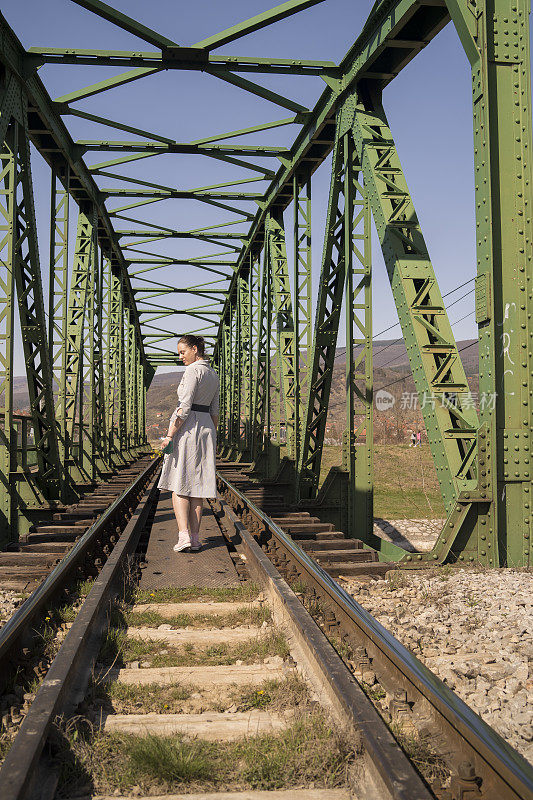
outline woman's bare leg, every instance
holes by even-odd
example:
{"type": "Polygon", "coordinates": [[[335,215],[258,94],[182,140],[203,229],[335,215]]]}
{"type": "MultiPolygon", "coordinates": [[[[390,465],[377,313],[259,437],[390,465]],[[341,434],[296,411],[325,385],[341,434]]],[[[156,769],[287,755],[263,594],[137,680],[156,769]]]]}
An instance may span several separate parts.
{"type": "Polygon", "coordinates": [[[187,531],[190,535],[189,522],[189,497],[178,495],[174,492],[172,494],[172,503],[178,526],[178,531],[183,532],[187,531]]]}
{"type": "Polygon", "coordinates": [[[201,522],[203,503],[203,498],[189,497],[189,530],[192,544],[199,543],[199,531],[201,522]]]}

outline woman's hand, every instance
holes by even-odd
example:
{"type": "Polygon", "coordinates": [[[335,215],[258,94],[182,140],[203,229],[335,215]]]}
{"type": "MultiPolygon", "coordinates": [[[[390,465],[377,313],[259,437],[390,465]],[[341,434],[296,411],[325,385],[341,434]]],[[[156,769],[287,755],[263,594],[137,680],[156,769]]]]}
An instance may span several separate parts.
{"type": "Polygon", "coordinates": [[[161,450],[165,449],[165,447],[167,447],[171,440],[171,437],[169,436],[165,436],[161,441],[161,450]]]}

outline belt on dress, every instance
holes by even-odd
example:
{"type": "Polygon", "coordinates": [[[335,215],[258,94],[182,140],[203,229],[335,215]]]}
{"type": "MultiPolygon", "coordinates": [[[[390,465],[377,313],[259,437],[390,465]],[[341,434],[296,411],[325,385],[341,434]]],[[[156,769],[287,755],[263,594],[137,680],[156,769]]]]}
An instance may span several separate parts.
{"type": "Polygon", "coordinates": [[[210,409],[210,406],[206,405],[202,405],[194,403],[190,406],[193,411],[201,412],[205,412],[209,413],[210,409]]]}

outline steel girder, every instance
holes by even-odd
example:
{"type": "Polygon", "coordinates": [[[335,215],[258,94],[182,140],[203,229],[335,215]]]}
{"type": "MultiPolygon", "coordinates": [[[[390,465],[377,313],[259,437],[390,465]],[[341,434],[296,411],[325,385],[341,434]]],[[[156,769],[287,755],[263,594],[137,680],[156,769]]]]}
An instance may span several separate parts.
{"type": "Polygon", "coordinates": [[[119,356],[120,348],[118,339],[120,335],[122,317],[120,283],[118,277],[113,274],[111,263],[109,259],[105,259],[102,274],[103,337],[105,353],[104,372],[105,410],[106,420],[105,426],[107,437],[106,450],[110,465],[117,465],[123,462],[117,456],[120,451],[118,439],[118,417],[121,373],[119,367],[119,356]]]}
{"type": "Polygon", "coordinates": [[[252,299],[251,284],[241,278],[239,287],[238,306],[238,330],[240,334],[240,345],[239,349],[242,372],[242,387],[240,395],[239,412],[240,438],[243,453],[249,454],[250,442],[251,401],[252,395],[253,378],[252,323],[252,299]]]}
{"type": "MultiPolygon", "coordinates": [[[[37,227],[35,217],[29,143],[26,125],[14,122],[11,130],[15,160],[15,184],[14,189],[17,206],[16,228],[13,233],[16,237],[15,254],[15,282],[19,310],[21,333],[28,386],[30,407],[39,473],[44,485],[46,495],[51,499],[58,499],[62,475],[59,460],[57,432],[54,409],[51,360],[46,333],[46,325],[37,240],[37,227]]],[[[10,133],[9,129],[6,137],[9,141],[10,133]]]]}
{"type": "Polygon", "coordinates": [[[60,462],[64,464],[68,453],[65,409],[66,405],[66,353],[69,251],[69,213],[70,209],[69,180],[70,171],[68,166],[60,177],[53,169],[51,174],[50,231],[49,292],[48,317],[48,338],[51,355],[53,377],[57,392],[56,416],[58,423],[58,434],[59,456],[60,462]]]}
{"type": "Polygon", "coordinates": [[[293,277],[294,293],[294,319],[296,334],[295,405],[295,429],[294,460],[298,463],[303,434],[303,410],[306,405],[309,388],[308,381],[312,340],[312,279],[311,268],[312,264],[311,249],[311,178],[305,174],[301,177],[295,174],[293,181],[294,209],[294,229],[293,236],[294,246],[293,263],[294,273],[293,277]]]}
{"type": "MultiPolygon", "coordinates": [[[[286,208],[293,200],[293,175],[301,167],[306,175],[314,172],[330,153],[334,143],[336,111],[355,90],[359,81],[369,79],[378,88],[384,88],[442,29],[451,19],[445,1],[423,3],[416,0],[390,0],[375,5],[361,33],[340,64],[337,77],[324,77],[327,86],[299,133],[266,192],[259,210],[250,226],[246,243],[239,255],[235,273],[247,276],[249,267],[249,252],[261,252],[265,220],[269,209],[275,207],[286,208]]],[[[229,298],[236,290],[236,278],[233,278],[228,293],[229,298]]],[[[226,314],[227,304],[222,314],[226,314]]]]}
{"type": "MultiPolygon", "coordinates": [[[[445,6],[436,7],[432,25],[421,22],[427,7],[417,7],[417,25],[411,24],[416,10],[401,3],[382,3],[376,9],[346,61],[341,82],[329,81],[334,98],[326,92],[266,196],[238,262],[237,274],[246,274],[248,253],[257,249],[269,208],[280,201],[284,205],[297,195],[288,191],[289,175],[303,159],[321,124],[330,125],[326,110],[351,102],[353,137],[387,264],[418,391],[435,401],[425,405],[425,420],[449,517],[444,529],[430,555],[406,556],[393,547],[381,546],[385,557],[402,559],[413,566],[450,560],[474,561],[492,565],[527,565],[531,557],[531,477],[529,455],[532,446],[530,296],[527,284],[531,267],[531,99],[529,54],[528,7],[507,2],[466,4],[452,0],[445,6]],[[381,90],[417,52],[417,40],[424,45],[448,20],[449,10],[472,66],[474,113],[478,274],[476,281],[476,314],[480,339],[480,393],[496,398],[496,408],[482,407],[480,422],[472,408],[462,401],[468,386],[380,99],[381,90]],[[402,54],[394,50],[407,23],[411,26],[402,54]]],[[[320,367],[316,342],[310,380],[317,380],[309,404],[308,425],[300,458],[302,491],[312,496],[315,492],[327,403],[329,359],[325,343],[320,367]]],[[[332,272],[321,277],[315,336],[327,340],[326,320],[336,328],[340,291],[332,281],[328,305],[324,302],[332,272]]],[[[335,228],[329,220],[325,247],[335,241],[335,228]]],[[[338,162],[334,155],[333,186],[338,162]]]]}
{"type": "MultiPolygon", "coordinates": [[[[0,536],[4,540],[13,538],[13,518],[16,507],[13,496],[14,489],[12,477],[16,471],[17,457],[17,432],[14,426],[13,413],[13,351],[14,301],[15,243],[13,233],[16,225],[15,174],[15,154],[10,143],[6,140],[7,124],[4,129],[3,145],[1,154],[0,193],[1,202],[0,247],[0,391],[3,395],[3,408],[2,428],[0,435],[0,477],[2,481],[2,490],[0,494],[0,536]]],[[[4,94],[1,111],[0,124],[12,114],[4,94]]]]}
{"type": "MultiPolygon", "coordinates": [[[[95,247],[95,227],[96,219],[94,210],[90,209],[87,213],[80,211],[78,217],[77,232],[68,306],[65,366],[65,376],[64,380],[66,387],[65,414],[67,435],[72,446],[77,417],[83,423],[83,367],[84,331],[86,312],[91,280],[95,247]],[[80,385],[82,401],[79,405],[80,385]]],[[[79,429],[78,443],[83,443],[83,431],[79,429]]]]}
{"type": "Polygon", "coordinates": [[[107,417],[107,431],[109,439],[108,450],[112,464],[118,465],[124,463],[121,453],[121,431],[125,430],[126,424],[122,400],[122,391],[124,384],[124,356],[123,296],[121,291],[120,278],[113,271],[110,261],[103,275],[108,275],[108,343],[106,355],[106,373],[107,401],[106,405],[107,417]]]}
{"type": "Polygon", "coordinates": [[[258,320],[257,345],[255,362],[256,374],[252,421],[252,455],[255,460],[266,448],[266,443],[270,438],[270,424],[271,420],[270,409],[271,351],[271,309],[272,305],[270,259],[268,252],[268,237],[265,242],[258,309],[258,320]]]}
{"type": "MultiPolygon", "coordinates": [[[[366,353],[363,367],[356,354],[349,364],[345,465],[368,486],[368,462],[359,465],[356,445],[363,444],[363,428],[352,441],[353,427],[365,420],[365,451],[372,422],[367,400],[372,390],[369,369],[369,261],[353,251],[353,226],[362,221],[357,203],[370,203],[384,252],[418,390],[436,398],[426,411],[426,425],[450,517],[429,559],[438,561],[464,559],[490,564],[529,564],[531,541],[531,350],[529,273],[531,269],[531,110],[527,5],[506,0],[448,1],[384,0],[375,5],[363,31],[337,69],[321,64],[294,65],[321,74],[328,87],[312,111],[235,74],[237,70],[262,72],[287,69],[286,63],[212,56],[211,50],[277,18],[276,14],[256,19],[185,49],[108,7],[105,18],[161,48],[156,54],[49,50],[27,56],[8,30],[0,45],[0,56],[7,69],[6,86],[23,85],[33,110],[26,115],[28,134],[61,175],[68,164],[77,183],[75,200],[98,211],[98,241],[121,275],[125,312],[131,316],[125,335],[126,383],[140,405],[135,416],[128,391],[126,433],[132,446],[138,440],[143,411],[138,364],[143,347],[141,327],[124,258],[93,178],[110,166],[166,152],[198,152],[273,180],[263,197],[241,192],[217,192],[222,184],[186,192],[145,182],[147,188],[110,190],[140,198],[130,208],[171,196],[186,196],[238,214],[251,223],[246,234],[222,234],[214,228],[181,232],[147,224],[152,230],[118,232],[143,237],[123,249],[134,258],[140,243],[179,237],[226,243],[225,254],[237,253],[234,275],[218,271],[229,280],[215,352],[224,371],[227,446],[242,440],[241,411],[246,404],[246,367],[236,358],[247,340],[245,286],[251,290],[251,318],[258,308],[256,347],[257,374],[251,412],[254,452],[269,451],[271,439],[271,373],[278,388],[277,446],[283,415],[295,429],[293,449],[301,469],[300,484],[304,498],[316,493],[335,344],[328,344],[338,326],[343,290],[347,299],[348,349],[356,342],[366,353]],[[480,390],[496,397],[496,410],[482,409],[481,423],[461,399],[468,387],[380,99],[382,90],[452,17],[472,67],[473,80],[478,260],[476,315],[480,330],[480,390]],[[71,108],[69,103],[166,68],[172,58],[180,68],[189,68],[192,57],[208,73],[292,110],[303,129],[290,149],[217,145],[244,132],[236,131],[184,144],[71,108]],[[272,319],[287,295],[285,282],[276,290],[274,247],[268,239],[271,218],[282,224],[282,213],[293,200],[299,215],[299,189],[332,149],[338,120],[342,130],[337,141],[344,168],[334,158],[337,198],[331,198],[321,280],[314,345],[305,349],[310,358],[302,382],[310,375],[311,390],[301,419],[311,426],[299,442],[299,365],[295,355],[302,331],[299,279],[294,275],[292,374],[283,362],[283,349],[272,319]],[[138,57],[137,69],[65,96],[53,107],[34,71],[44,61],[123,64],[138,57]],[[148,142],[105,143],[82,140],[80,148],[124,150],[118,158],[86,169],[58,114],[69,113],[152,139],[148,142]],[[252,154],[280,158],[278,173],[243,159],[252,154]],[[220,201],[237,198],[258,202],[256,216],[220,201]],[[264,249],[261,296],[249,275],[264,249]],[[276,370],[271,369],[272,354],[277,353],[276,370]]],[[[208,324],[217,310],[215,304],[190,311],[208,324]]],[[[162,306],[146,304],[141,313],[154,314],[149,322],[169,312],[162,306]]],[[[251,132],[290,123],[281,120],[245,129],[251,132]]],[[[158,363],[167,363],[172,354],[152,347],[158,363]]],[[[100,5],[89,0],[78,1],[96,14],[100,5]]],[[[300,246],[295,225],[295,269],[300,246]]],[[[290,2],[290,13],[307,3],[290,2]]],[[[151,372],[142,356],[144,379],[151,372]]]]}
{"type": "MultiPolygon", "coordinates": [[[[343,132],[340,123],[337,128],[333,154],[331,180],[325,228],[324,245],[315,320],[315,332],[308,376],[309,390],[305,418],[304,433],[298,468],[298,495],[302,498],[314,497],[318,488],[321,460],[326,428],[327,415],[344,287],[346,267],[344,237],[345,170],[348,163],[344,152],[349,146],[349,132],[343,132]]],[[[346,185],[352,186],[349,179],[346,185]]]]}
{"type": "Polygon", "coordinates": [[[276,371],[278,377],[277,386],[279,403],[278,420],[278,445],[281,441],[280,429],[284,421],[285,427],[288,458],[294,458],[296,447],[296,407],[297,397],[296,392],[297,354],[296,349],[297,337],[295,328],[285,242],[285,235],[282,217],[272,214],[267,220],[267,234],[268,240],[267,251],[270,262],[269,273],[270,273],[275,317],[275,333],[277,360],[276,371]]]}
{"type": "Polygon", "coordinates": [[[4,487],[1,505],[0,536],[3,540],[17,538],[19,509],[37,502],[55,502],[60,498],[64,484],[59,454],[52,388],[52,366],[48,344],[37,240],[27,123],[27,100],[12,76],[6,75],[0,108],[0,135],[2,139],[2,215],[5,222],[1,246],[0,279],[1,304],[0,308],[1,352],[0,381],[4,396],[3,428],[0,448],[2,481],[4,487]],[[13,371],[15,290],[17,301],[30,407],[29,420],[13,420],[13,371]],[[27,468],[27,457],[30,446],[29,422],[31,426],[33,446],[38,473],[32,476],[27,468]]]}
{"type": "Polygon", "coordinates": [[[450,510],[460,490],[474,488],[476,476],[475,450],[478,421],[475,409],[464,405],[462,397],[469,392],[469,387],[428,252],[381,102],[362,92],[361,102],[355,108],[355,99],[352,107],[354,116],[352,131],[356,150],[366,184],[370,189],[370,201],[399,317],[416,388],[420,397],[429,401],[421,403],[426,429],[446,507],[450,510]]]}
{"type": "MultiPolygon", "coordinates": [[[[124,256],[115,236],[109,213],[105,208],[104,199],[89,169],[81,158],[82,152],[73,141],[58,112],[58,107],[49,96],[37,73],[35,57],[26,52],[5,20],[0,13],[0,62],[6,70],[5,83],[7,93],[20,92],[26,104],[25,114],[27,129],[27,136],[50,166],[60,175],[70,168],[72,197],[78,205],[94,204],[98,217],[98,238],[101,248],[116,264],[121,273],[126,302],[134,311],[136,327],[140,336],[140,327],[135,308],[135,302],[124,256]]],[[[2,140],[5,133],[0,125],[2,140]]]]}
{"type": "Polygon", "coordinates": [[[88,248],[88,273],[86,299],[86,313],[82,323],[82,343],[80,357],[81,364],[80,377],[83,376],[80,389],[79,428],[80,437],[79,444],[85,462],[84,469],[91,482],[109,470],[107,463],[107,439],[105,426],[102,321],[103,317],[102,276],[102,261],[98,247],[95,228],[93,232],[88,248]]]}
{"type": "Polygon", "coordinates": [[[346,320],[346,425],[343,444],[343,466],[349,476],[348,493],[348,524],[351,530],[362,532],[362,538],[367,540],[373,530],[373,399],[372,300],[371,218],[369,193],[362,179],[362,170],[352,137],[348,136],[344,148],[344,245],[345,285],[344,300],[346,320]]]}

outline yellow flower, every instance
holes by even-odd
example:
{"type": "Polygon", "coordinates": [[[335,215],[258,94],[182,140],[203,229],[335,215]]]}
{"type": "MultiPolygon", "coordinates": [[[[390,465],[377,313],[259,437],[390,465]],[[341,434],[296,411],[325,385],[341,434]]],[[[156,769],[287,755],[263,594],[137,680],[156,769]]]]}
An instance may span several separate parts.
{"type": "Polygon", "coordinates": [[[50,616],[46,616],[45,619],[46,621],[47,619],[47,621],[51,619],[51,618],[50,616]]]}
{"type": "Polygon", "coordinates": [[[265,693],[264,692],[263,690],[259,690],[258,693],[259,694],[261,695],[265,693]]]}

